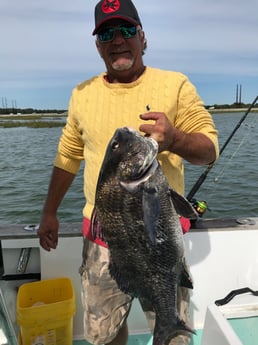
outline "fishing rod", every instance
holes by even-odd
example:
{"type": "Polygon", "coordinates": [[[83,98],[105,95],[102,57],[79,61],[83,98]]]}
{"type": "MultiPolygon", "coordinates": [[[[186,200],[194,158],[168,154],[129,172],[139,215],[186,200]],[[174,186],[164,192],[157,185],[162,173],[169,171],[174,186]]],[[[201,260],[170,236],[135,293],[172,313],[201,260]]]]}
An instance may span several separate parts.
{"type": "MultiPolygon", "coordinates": [[[[205,180],[208,174],[215,164],[215,162],[214,162],[210,164],[209,164],[205,171],[203,172],[186,197],[190,202],[194,202],[194,206],[197,208],[197,212],[201,215],[204,213],[207,207],[207,203],[204,201],[197,201],[193,199],[194,196],[201,186],[205,180]]],[[[237,124],[232,132],[220,150],[219,155],[221,155],[232,138],[247,116],[258,100],[258,96],[256,96],[256,97],[245,113],[237,124]]]]}

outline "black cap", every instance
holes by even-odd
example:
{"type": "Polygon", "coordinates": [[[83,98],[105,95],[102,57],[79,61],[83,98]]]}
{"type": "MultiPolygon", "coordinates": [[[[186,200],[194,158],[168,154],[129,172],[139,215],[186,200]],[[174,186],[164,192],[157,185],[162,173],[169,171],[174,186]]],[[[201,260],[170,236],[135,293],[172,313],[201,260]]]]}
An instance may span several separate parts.
{"type": "Polygon", "coordinates": [[[134,5],[131,0],[102,0],[96,5],[95,10],[95,28],[92,34],[95,35],[99,29],[102,24],[111,19],[121,19],[125,20],[134,25],[138,25],[142,26],[138,13],[134,5]]]}

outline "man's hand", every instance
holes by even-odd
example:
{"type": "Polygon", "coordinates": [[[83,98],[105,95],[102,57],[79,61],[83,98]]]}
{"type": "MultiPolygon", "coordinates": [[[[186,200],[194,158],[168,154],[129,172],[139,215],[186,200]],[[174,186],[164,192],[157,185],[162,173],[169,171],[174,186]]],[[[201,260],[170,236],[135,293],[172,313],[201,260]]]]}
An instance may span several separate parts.
{"type": "Polygon", "coordinates": [[[58,233],[59,223],[57,217],[54,215],[45,215],[43,214],[38,232],[41,247],[46,250],[49,251],[52,249],[56,249],[58,242],[58,233]]]}
{"type": "Polygon", "coordinates": [[[157,141],[159,145],[159,152],[165,151],[166,150],[170,150],[173,145],[174,138],[175,132],[176,131],[169,120],[168,119],[165,113],[161,112],[150,112],[139,115],[141,119],[146,121],[150,120],[154,120],[156,122],[153,124],[142,124],[139,128],[140,131],[145,133],[146,136],[150,136],[151,137],[157,141]]]}
{"type": "Polygon", "coordinates": [[[58,233],[59,223],[57,217],[57,212],[58,208],[73,180],[75,175],[58,167],[54,167],[50,181],[47,197],[43,209],[42,216],[40,225],[38,233],[41,247],[48,251],[57,247],[58,239],[58,233]]]}
{"type": "Polygon", "coordinates": [[[140,125],[139,130],[157,141],[159,145],[159,152],[166,151],[173,152],[189,162],[198,165],[210,164],[216,160],[216,152],[214,144],[207,136],[202,133],[186,133],[175,128],[168,119],[165,113],[159,112],[151,112],[140,115],[141,120],[151,120],[155,121],[153,125],[148,123],[140,125]]]}

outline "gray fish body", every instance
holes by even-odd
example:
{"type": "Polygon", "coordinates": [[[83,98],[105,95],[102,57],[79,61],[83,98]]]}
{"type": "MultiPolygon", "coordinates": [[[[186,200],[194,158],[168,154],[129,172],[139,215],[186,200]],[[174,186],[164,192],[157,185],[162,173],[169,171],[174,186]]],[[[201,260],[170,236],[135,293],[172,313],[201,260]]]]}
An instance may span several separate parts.
{"type": "MultiPolygon", "coordinates": [[[[108,146],[99,177],[96,192],[95,207],[92,220],[92,230],[94,235],[102,237],[107,243],[110,251],[110,272],[121,290],[133,296],[145,300],[156,314],[156,322],[154,332],[154,345],[162,345],[173,337],[178,330],[191,331],[178,317],[177,306],[177,287],[181,284],[192,287],[190,279],[185,269],[184,247],[182,231],[178,215],[172,201],[174,195],[179,198],[180,210],[184,209],[185,200],[172,191],[156,159],[158,148],[157,143],[152,139],[144,137],[132,129],[125,127],[116,131],[108,146]]],[[[193,213],[191,206],[186,213],[193,213]]]]}

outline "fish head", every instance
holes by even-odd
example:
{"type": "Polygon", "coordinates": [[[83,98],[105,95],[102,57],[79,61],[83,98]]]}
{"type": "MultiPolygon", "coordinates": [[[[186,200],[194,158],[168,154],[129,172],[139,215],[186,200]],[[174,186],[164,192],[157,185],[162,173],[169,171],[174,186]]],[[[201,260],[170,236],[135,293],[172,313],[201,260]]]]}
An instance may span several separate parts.
{"type": "Polygon", "coordinates": [[[143,136],[134,129],[127,127],[123,127],[116,130],[107,148],[101,171],[102,175],[109,172],[109,175],[115,175],[121,183],[129,183],[133,181],[138,181],[150,174],[151,168],[155,163],[158,151],[158,143],[152,138],[143,136]]]}

